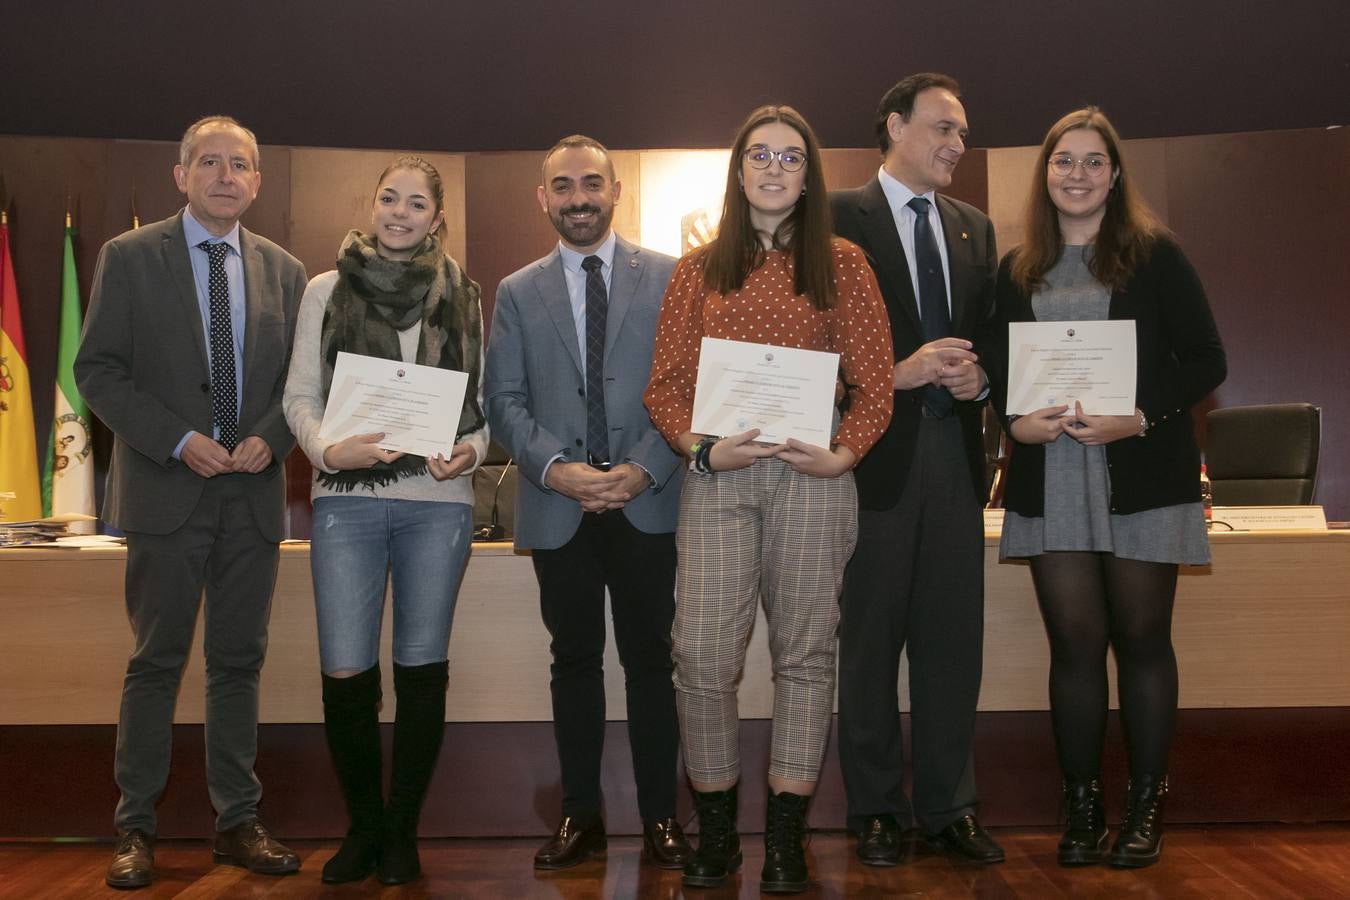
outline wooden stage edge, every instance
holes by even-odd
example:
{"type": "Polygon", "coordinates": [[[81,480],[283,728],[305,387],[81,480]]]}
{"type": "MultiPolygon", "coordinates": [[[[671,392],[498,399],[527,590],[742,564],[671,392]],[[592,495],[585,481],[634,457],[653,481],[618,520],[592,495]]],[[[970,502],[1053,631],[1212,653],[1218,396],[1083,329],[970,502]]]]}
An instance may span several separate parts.
{"type": "MultiPolygon", "coordinates": [[[[1350,822],[1350,768],[1343,764],[1350,741],[1350,707],[1181,710],[1173,752],[1168,822],[1350,822]]],[[[449,723],[442,755],[422,819],[421,832],[428,837],[514,837],[546,835],[555,825],[561,799],[550,723],[449,723]]],[[[117,796],[112,774],[114,725],[4,725],[0,735],[0,838],[107,837],[117,796]]],[[[977,725],[977,777],[982,798],[981,819],[990,826],[1047,827],[1058,822],[1058,783],[1048,712],[980,712],[977,725]]],[[[332,838],[342,835],[346,818],[324,743],[322,726],[315,724],[261,725],[258,772],[265,789],[261,813],[277,833],[292,838],[332,838]]],[[[213,827],[204,779],[202,726],[176,725],[174,763],[169,785],[159,806],[161,837],[207,837],[213,827]]],[[[603,779],[609,832],[634,835],[639,830],[625,723],[612,721],[608,728],[603,779]]],[[[742,726],[743,779],[740,829],[749,833],[761,831],[770,723],[747,719],[742,726]]],[[[844,798],[833,739],[809,820],[814,829],[844,828],[844,798]]],[[[1119,721],[1113,712],[1104,767],[1109,817],[1118,817],[1125,778],[1119,721]]],[[[680,816],[691,816],[687,791],[680,790],[680,816]]]]}

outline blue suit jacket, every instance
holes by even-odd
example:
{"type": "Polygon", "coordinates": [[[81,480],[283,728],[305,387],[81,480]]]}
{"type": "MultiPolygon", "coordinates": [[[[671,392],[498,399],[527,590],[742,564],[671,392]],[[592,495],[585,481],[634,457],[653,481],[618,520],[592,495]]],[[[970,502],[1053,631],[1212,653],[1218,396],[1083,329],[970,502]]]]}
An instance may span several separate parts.
{"type": "MultiPolygon", "coordinates": [[[[498,287],[487,354],[484,388],[487,413],[494,438],[511,452],[521,472],[515,512],[515,546],[522,549],[556,549],[571,539],[583,515],[577,501],[547,489],[541,481],[546,464],[561,453],[569,460],[584,459],[587,417],[582,361],[559,251],[555,251],[505,278],[498,287]]],[[[676,524],[683,463],[652,424],[642,400],[649,377],[660,302],[676,261],[669,256],[645,250],[619,238],[616,243],[610,289],[604,365],[606,412],[612,460],[638,462],[657,482],[625,505],[622,511],[636,528],[649,533],[672,532],[676,524]]]]}

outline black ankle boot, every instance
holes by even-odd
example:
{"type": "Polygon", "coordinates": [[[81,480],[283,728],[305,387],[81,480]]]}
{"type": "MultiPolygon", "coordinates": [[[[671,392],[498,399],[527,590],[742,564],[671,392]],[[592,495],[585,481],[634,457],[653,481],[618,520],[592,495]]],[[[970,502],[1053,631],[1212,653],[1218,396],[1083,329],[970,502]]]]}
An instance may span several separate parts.
{"type": "Polygon", "coordinates": [[[325,735],[349,814],[349,828],[339,850],[322,868],[322,882],[343,883],[362,880],[374,872],[379,854],[383,807],[381,783],[381,752],[377,706],[381,698],[380,670],[378,665],[348,678],[336,678],[324,675],[322,679],[325,735]]]}
{"type": "Polygon", "coordinates": [[[1066,824],[1066,829],[1058,844],[1057,851],[1057,863],[1062,866],[1078,866],[1102,863],[1108,840],[1108,831],[1105,824],[1102,787],[1099,780],[1095,777],[1086,781],[1063,782],[1063,801],[1066,824]]]}
{"type": "Polygon", "coordinates": [[[1167,776],[1146,776],[1136,781],[1132,780],[1127,790],[1125,819],[1111,851],[1110,864],[1115,867],[1138,868],[1149,866],[1157,862],[1160,856],[1163,834],[1162,819],[1168,788],[1167,776]]]}
{"type": "Polygon", "coordinates": [[[444,733],[445,699],[449,663],[441,661],[419,666],[394,666],[396,708],[389,796],[384,818],[384,827],[377,877],[382,884],[395,885],[414,881],[421,873],[416,841],[417,825],[423,800],[438,758],[444,733]]]}
{"type": "Polygon", "coordinates": [[[729,874],[739,870],[742,860],[739,838],[736,828],[737,808],[737,785],[725,791],[701,793],[694,790],[693,797],[699,823],[698,847],[685,864],[682,880],[686,887],[716,887],[724,883],[729,874]]]}
{"type": "Polygon", "coordinates": [[[807,868],[803,846],[806,828],[806,812],[810,797],[785,792],[775,793],[770,789],[767,797],[765,836],[765,858],[761,875],[761,891],[765,893],[793,894],[805,891],[808,883],[807,868]]]}

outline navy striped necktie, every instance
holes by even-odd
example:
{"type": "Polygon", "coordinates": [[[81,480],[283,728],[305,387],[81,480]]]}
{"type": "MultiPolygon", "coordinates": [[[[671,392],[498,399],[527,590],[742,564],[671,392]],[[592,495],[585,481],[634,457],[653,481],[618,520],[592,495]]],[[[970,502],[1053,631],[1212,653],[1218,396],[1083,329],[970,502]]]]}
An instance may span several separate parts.
{"type": "MultiPolygon", "coordinates": [[[[915,267],[919,289],[919,305],[922,322],[923,341],[927,343],[951,335],[951,320],[948,306],[946,282],[937,240],[928,217],[930,201],[923,197],[914,197],[906,205],[915,212],[914,237],[915,267]]],[[[923,387],[924,404],[933,416],[941,418],[950,414],[955,400],[946,388],[930,384],[923,387]]]]}

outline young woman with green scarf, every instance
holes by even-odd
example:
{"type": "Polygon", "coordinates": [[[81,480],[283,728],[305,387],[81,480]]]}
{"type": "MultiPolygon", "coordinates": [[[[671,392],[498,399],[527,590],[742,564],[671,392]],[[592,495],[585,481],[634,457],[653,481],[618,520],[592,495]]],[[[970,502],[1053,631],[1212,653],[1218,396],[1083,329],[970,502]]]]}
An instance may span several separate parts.
{"type": "Polygon", "coordinates": [[[382,174],[374,197],[371,232],[350,231],[339,250],[336,269],[313,278],[303,296],[284,400],[287,421],[314,467],[311,561],[318,626],[326,736],[350,816],[349,830],[337,854],[323,868],[324,883],[358,881],[374,872],[385,885],[409,882],[421,874],[415,839],[420,808],[438,756],[443,734],[449,634],[456,596],[471,541],[473,492],[470,474],[487,452],[488,434],[481,395],[482,331],[479,288],[443,250],[444,198],[440,173],[424,159],[402,156],[382,174]],[[434,458],[381,450],[382,434],[360,434],[332,443],[318,435],[339,351],[467,372],[468,385],[462,409],[445,412],[458,420],[456,443],[434,458]],[[379,643],[386,579],[393,573],[393,653],[396,708],[389,794],[383,797],[378,712],[381,690],[379,643]]]}

